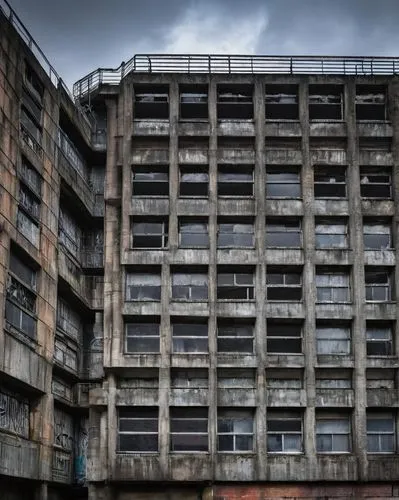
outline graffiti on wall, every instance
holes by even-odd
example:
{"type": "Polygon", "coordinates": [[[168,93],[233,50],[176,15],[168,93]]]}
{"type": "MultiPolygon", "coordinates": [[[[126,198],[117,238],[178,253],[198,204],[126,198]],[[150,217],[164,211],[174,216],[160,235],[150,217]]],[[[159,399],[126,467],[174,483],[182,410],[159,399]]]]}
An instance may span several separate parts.
{"type": "Polygon", "coordinates": [[[54,412],[54,448],[55,446],[53,457],[53,479],[70,480],[71,468],[72,455],[74,447],[74,434],[73,419],[71,415],[55,407],[54,412]]]}
{"type": "Polygon", "coordinates": [[[77,484],[82,485],[86,484],[87,470],[87,462],[88,440],[88,418],[82,418],[79,423],[78,431],[77,436],[76,451],[75,466],[75,479],[77,484]]]}
{"type": "Polygon", "coordinates": [[[29,439],[29,405],[25,400],[14,397],[4,392],[0,392],[0,429],[12,432],[29,439]]]}

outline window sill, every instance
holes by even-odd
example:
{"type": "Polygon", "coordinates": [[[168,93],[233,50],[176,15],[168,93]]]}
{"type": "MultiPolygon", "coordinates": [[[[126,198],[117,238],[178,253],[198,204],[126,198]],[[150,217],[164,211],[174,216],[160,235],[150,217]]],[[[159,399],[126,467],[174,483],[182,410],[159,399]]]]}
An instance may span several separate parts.
{"type": "Polygon", "coordinates": [[[383,301],[379,301],[375,300],[376,301],[370,300],[365,300],[366,304],[396,304],[396,301],[392,300],[383,301]]]}
{"type": "Polygon", "coordinates": [[[273,249],[280,250],[303,250],[303,247],[299,247],[281,246],[266,246],[266,249],[269,250],[273,249]]]}
{"type": "Polygon", "coordinates": [[[171,302],[182,303],[208,303],[209,299],[177,299],[172,297],[171,300],[171,302]]]}
{"type": "Polygon", "coordinates": [[[338,452],[330,451],[322,452],[320,451],[316,451],[316,455],[319,456],[327,456],[331,455],[335,456],[339,455],[346,456],[353,456],[352,452],[350,451],[347,452],[343,451],[336,451],[338,452]]]}
{"type": "Polygon", "coordinates": [[[36,351],[37,348],[41,346],[37,341],[38,340],[33,339],[25,334],[25,333],[19,330],[11,325],[5,320],[4,323],[4,331],[8,333],[10,335],[15,339],[22,342],[23,343],[33,351],[36,351]]]}
{"type": "Polygon", "coordinates": [[[140,250],[147,251],[168,251],[169,249],[169,247],[130,247],[130,250],[133,251],[142,251],[140,250]]]}
{"type": "Polygon", "coordinates": [[[122,451],[116,450],[116,454],[119,456],[131,456],[129,457],[139,456],[141,457],[142,455],[155,457],[153,458],[159,457],[159,451],[122,451]]]}
{"type": "Polygon", "coordinates": [[[219,247],[218,245],[217,250],[254,250],[255,248],[254,244],[253,246],[237,246],[219,247]]]}
{"type": "Polygon", "coordinates": [[[315,304],[318,305],[353,305],[353,302],[334,301],[316,301],[315,304]]]}
{"type": "Polygon", "coordinates": [[[235,456],[239,457],[239,456],[243,455],[247,457],[252,457],[256,456],[256,452],[252,450],[250,451],[227,451],[217,450],[217,454],[219,455],[226,456],[235,456]]]}
{"type": "MultiPolygon", "coordinates": [[[[295,123],[299,124],[301,120],[297,119],[282,119],[278,118],[274,119],[269,118],[265,118],[265,122],[268,123],[273,123],[277,122],[286,123],[295,123]]],[[[295,104],[291,104],[294,106],[295,106],[295,104]]]]}
{"type": "Polygon", "coordinates": [[[225,299],[217,298],[217,301],[222,303],[239,302],[252,303],[256,303],[256,299],[225,299]]]}
{"type": "Polygon", "coordinates": [[[305,456],[305,453],[302,451],[296,451],[298,452],[292,451],[289,452],[285,451],[267,451],[267,455],[272,455],[279,456],[283,455],[296,456],[305,456]]]}
{"type": "Polygon", "coordinates": [[[300,197],[275,197],[267,196],[266,194],[266,201],[276,200],[274,201],[283,200],[289,200],[298,201],[302,201],[302,198],[300,197]]]}

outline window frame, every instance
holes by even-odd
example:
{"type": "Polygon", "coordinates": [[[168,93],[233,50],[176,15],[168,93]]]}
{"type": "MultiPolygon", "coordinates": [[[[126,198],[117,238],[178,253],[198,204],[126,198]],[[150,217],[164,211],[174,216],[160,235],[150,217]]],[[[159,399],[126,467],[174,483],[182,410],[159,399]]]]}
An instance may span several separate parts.
{"type": "Polygon", "coordinates": [[[316,341],[316,354],[319,356],[327,355],[342,356],[346,356],[351,354],[352,350],[352,345],[351,324],[338,324],[334,325],[320,324],[316,324],[316,329],[315,333],[316,341]],[[320,343],[330,343],[333,342],[341,342],[346,344],[346,350],[342,352],[324,352],[320,347],[320,343]],[[326,330],[332,330],[335,332],[341,329],[347,335],[344,339],[344,335],[331,338],[323,338],[320,333],[326,330]]]}
{"type": "Polygon", "coordinates": [[[303,240],[302,223],[301,218],[294,219],[290,220],[286,220],[285,218],[281,218],[282,222],[276,222],[276,219],[272,219],[272,222],[268,222],[268,218],[266,218],[266,225],[265,229],[266,237],[266,242],[265,244],[266,248],[291,248],[295,249],[303,247],[303,240]],[[271,236],[269,235],[286,235],[288,234],[297,235],[299,244],[290,245],[288,244],[285,245],[281,244],[270,244],[269,239],[271,236]],[[272,231],[270,230],[272,227],[281,229],[275,229],[272,231]]]}
{"type": "Polygon", "coordinates": [[[125,302],[138,302],[142,301],[149,302],[161,302],[162,286],[161,272],[126,272],[125,279],[125,296],[124,298],[125,302]],[[155,296],[142,296],[132,297],[131,292],[132,287],[136,288],[137,292],[139,288],[150,288],[155,291],[156,290],[155,296]],[[157,282],[157,284],[135,283],[134,277],[146,277],[148,282],[150,282],[150,277],[157,277],[153,280],[157,282]]]}
{"type": "Polygon", "coordinates": [[[204,220],[196,219],[198,220],[188,220],[185,218],[180,218],[179,223],[179,248],[209,248],[209,224],[208,219],[204,220]],[[183,235],[205,235],[203,244],[183,244],[183,235]],[[183,228],[190,227],[195,226],[204,226],[204,231],[191,231],[183,230],[183,228]]]}
{"type": "Polygon", "coordinates": [[[367,447],[367,454],[376,454],[380,455],[382,454],[391,455],[396,453],[397,447],[397,427],[396,416],[395,412],[384,412],[382,413],[374,411],[367,411],[366,416],[366,425],[367,447]],[[392,431],[372,431],[368,429],[369,424],[371,419],[375,421],[384,419],[388,419],[388,416],[391,420],[392,426],[392,431]],[[392,450],[384,450],[382,444],[382,440],[384,436],[391,436],[392,440],[392,450]],[[370,446],[369,439],[372,436],[377,436],[378,442],[379,451],[370,450],[370,446]]]}
{"type": "Polygon", "coordinates": [[[122,454],[155,454],[159,453],[159,411],[158,407],[118,407],[118,419],[117,442],[117,453],[122,454]],[[156,440],[157,444],[156,449],[144,450],[146,449],[137,449],[133,450],[121,449],[121,442],[120,438],[122,436],[156,436],[156,440]],[[121,425],[122,421],[126,421],[143,422],[147,423],[156,421],[156,431],[152,430],[131,431],[121,430],[121,425]],[[127,413],[128,411],[137,413],[138,417],[130,417],[122,416],[124,411],[127,413]],[[157,416],[139,416],[140,412],[144,413],[149,413],[152,411],[157,416]]]}
{"type": "Polygon", "coordinates": [[[332,272],[316,271],[315,279],[316,293],[316,303],[325,304],[348,304],[352,302],[352,295],[351,278],[350,273],[340,272],[332,272]],[[347,285],[334,285],[334,277],[343,277],[347,278],[347,285]],[[335,293],[338,289],[338,291],[346,290],[346,300],[337,300],[335,297],[335,293]],[[321,277],[328,277],[329,284],[317,284],[321,277]],[[327,300],[319,295],[322,291],[324,292],[329,291],[329,297],[327,300]]]}
{"type": "MultiPolygon", "coordinates": [[[[300,322],[290,322],[267,320],[266,331],[266,351],[267,355],[299,355],[303,354],[303,324],[300,322]],[[274,343],[284,341],[284,345],[287,346],[288,342],[294,340],[299,343],[300,350],[292,350],[290,351],[286,349],[281,351],[277,350],[271,350],[271,345],[274,341],[274,343]],[[278,327],[282,329],[286,328],[287,330],[291,328],[294,333],[294,326],[296,335],[277,335],[274,331],[274,334],[268,333],[273,330],[273,326],[274,328],[278,327]]],[[[296,342],[291,342],[294,344],[296,342]]]]}
{"type": "Polygon", "coordinates": [[[392,175],[392,169],[379,170],[371,168],[360,168],[360,195],[361,199],[374,199],[378,200],[387,199],[391,200],[393,196],[392,175]],[[365,189],[362,189],[362,186],[371,186],[369,185],[380,186],[384,186],[389,188],[389,196],[368,196],[364,193],[365,189]],[[369,182],[374,178],[381,177],[386,176],[390,180],[383,182],[369,182]]]}
{"type": "Polygon", "coordinates": [[[255,272],[247,272],[241,271],[234,272],[217,271],[217,300],[226,301],[251,301],[255,300],[255,272]],[[220,297],[219,289],[220,290],[226,291],[222,289],[233,289],[239,291],[242,289],[246,289],[246,298],[242,298],[220,297]],[[252,285],[246,284],[241,284],[237,282],[237,276],[240,275],[252,276],[252,285]],[[232,275],[233,279],[233,284],[231,285],[220,284],[220,276],[230,276],[232,275]]]}
{"type": "Polygon", "coordinates": [[[267,453],[275,455],[287,454],[292,455],[303,454],[303,432],[304,428],[303,423],[303,414],[300,412],[285,412],[272,410],[267,412],[267,419],[266,423],[267,431],[267,453]],[[297,422],[300,421],[300,431],[286,429],[274,430],[270,430],[270,422],[297,422]],[[286,440],[288,440],[290,436],[295,436],[300,438],[300,449],[292,450],[286,449],[285,444],[286,440]],[[274,436],[281,437],[281,450],[271,450],[270,445],[269,438],[274,436]]]}
{"type": "Polygon", "coordinates": [[[393,245],[392,222],[378,221],[363,221],[363,242],[365,250],[388,250],[393,249],[393,245]],[[367,237],[371,237],[373,238],[378,237],[378,239],[382,239],[384,237],[388,237],[388,244],[385,246],[370,246],[370,244],[367,244],[367,237]],[[371,231],[370,228],[377,228],[377,231],[371,231]]]}
{"type": "Polygon", "coordinates": [[[142,220],[138,221],[134,218],[132,218],[131,227],[131,245],[132,249],[138,250],[145,249],[168,249],[169,227],[168,220],[142,220]],[[160,246],[139,245],[135,244],[135,239],[145,237],[160,238],[161,242],[160,246]],[[151,225],[161,225],[161,231],[159,232],[148,233],[142,232],[135,232],[135,226],[142,225],[146,224],[151,225]]]}
{"type": "Polygon", "coordinates": [[[366,302],[379,303],[383,303],[390,302],[394,301],[393,279],[391,271],[380,270],[376,269],[377,270],[365,270],[365,290],[366,302]],[[376,275],[380,275],[385,274],[387,279],[386,278],[386,283],[382,284],[377,282],[372,283],[368,282],[372,274],[376,275]],[[381,290],[381,289],[385,290],[385,299],[379,299],[374,297],[375,293],[381,290]],[[369,292],[371,292],[372,298],[367,298],[369,292]]]}
{"type": "Polygon", "coordinates": [[[254,167],[245,165],[241,169],[239,165],[228,166],[226,165],[218,165],[217,176],[217,196],[223,198],[254,198],[254,167]],[[223,179],[224,176],[228,176],[231,175],[243,175],[251,176],[251,180],[237,179],[233,180],[223,179]],[[233,193],[225,193],[225,186],[234,186],[233,193]],[[248,192],[244,190],[248,188],[248,192]],[[249,189],[250,185],[251,189],[249,189]]]}
{"type": "Polygon", "coordinates": [[[302,199],[302,187],[301,170],[299,166],[269,165],[266,168],[265,195],[267,199],[302,199]],[[270,192],[271,187],[276,185],[291,186],[296,186],[297,191],[293,188],[295,192],[288,195],[286,194],[282,195],[280,194],[276,195],[272,195],[270,192]],[[288,174],[295,174],[297,178],[296,180],[270,180],[269,175],[278,175],[283,176],[288,174]]]}
{"type": "Polygon", "coordinates": [[[172,354],[207,354],[209,351],[209,338],[208,323],[197,321],[196,323],[195,321],[189,322],[188,320],[180,321],[172,320],[171,322],[172,354]],[[195,342],[194,339],[197,339],[200,345],[204,345],[203,349],[195,350],[177,350],[176,347],[180,338],[183,342],[183,346],[185,339],[188,343],[191,341],[195,342]],[[183,324],[189,332],[191,326],[197,326],[201,325],[204,329],[205,335],[191,335],[187,333],[183,332],[179,336],[176,332],[178,326],[183,327],[183,324]],[[201,344],[201,340],[203,341],[201,344]]]}
{"type": "Polygon", "coordinates": [[[316,437],[316,454],[348,454],[352,453],[352,427],[351,416],[348,414],[344,415],[332,414],[316,414],[315,439],[316,437]],[[349,431],[345,432],[320,432],[318,429],[318,424],[324,421],[339,422],[345,422],[349,431]],[[347,450],[334,450],[334,436],[347,436],[348,448],[347,450]],[[318,436],[331,436],[331,450],[320,450],[318,446],[318,436]]]}
{"type": "Polygon", "coordinates": [[[238,453],[242,454],[247,453],[254,453],[254,448],[255,444],[254,433],[255,422],[253,410],[243,409],[228,409],[219,407],[217,413],[217,449],[218,453],[238,453]],[[241,421],[249,421],[252,428],[252,430],[247,432],[234,429],[236,423],[241,421]],[[222,449],[220,437],[232,437],[232,450],[228,449],[222,449]],[[240,437],[248,438],[251,445],[245,449],[241,449],[237,443],[240,437]],[[226,420],[233,427],[231,431],[220,431],[222,420],[226,420]]]}
{"type": "Polygon", "coordinates": [[[170,407],[170,414],[169,431],[170,441],[170,453],[209,453],[209,412],[208,407],[170,407]],[[174,447],[173,438],[176,436],[206,436],[206,440],[207,444],[206,449],[192,449],[186,450],[182,449],[176,450],[174,447]],[[193,422],[197,422],[197,427],[201,429],[201,423],[206,423],[206,431],[193,432],[191,431],[182,431],[180,427],[183,423],[188,421],[193,422]],[[201,410],[206,410],[201,413],[205,414],[206,411],[206,416],[193,416],[196,412],[200,413],[201,410]],[[173,416],[174,413],[183,415],[184,410],[190,416],[173,416]],[[175,430],[175,426],[180,430],[175,430]],[[183,420],[185,422],[179,422],[183,420]],[[180,425],[175,425],[180,423],[180,425]]]}
{"type": "Polygon", "coordinates": [[[126,321],[124,325],[124,354],[128,355],[133,354],[160,354],[160,323],[154,320],[155,321],[126,321]],[[155,339],[158,349],[138,350],[132,350],[128,348],[129,339],[139,339],[139,341],[143,342],[148,339],[150,344],[155,339]],[[155,326],[156,333],[152,334],[146,334],[140,335],[134,334],[129,332],[129,326],[140,328],[144,325],[150,325],[153,327],[155,326]]]}
{"type": "Polygon", "coordinates": [[[394,329],[392,324],[377,323],[371,322],[366,322],[366,345],[367,357],[385,357],[394,355],[394,329]],[[374,344],[383,344],[387,346],[386,353],[371,353],[371,346],[374,344]],[[387,333],[386,338],[380,338],[376,335],[375,331],[383,331],[384,329],[387,333]]]}
{"type": "Polygon", "coordinates": [[[223,322],[218,321],[217,326],[217,353],[224,354],[229,353],[254,354],[255,327],[254,323],[249,323],[223,322]],[[237,339],[249,340],[251,347],[249,350],[236,349],[224,350],[221,349],[221,341],[223,340],[234,343],[237,339]],[[251,335],[222,335],[221,333],[223,330],[236,331],[242,330],[246,327],[251,327],[252,332],[251,335]]]}
{"type": "Polygon", "coordinates": [[[347,167],[330,167],[329,171],[327,166],[320,166],[316,165],[314,172],[314,197],[316,200],[329,199],[340,199],[342,200],[347,199],[348,194],[347,177],[347,167]],[[334,184],[333,185],[337,186],[344,186],[344,195],[340,195],[334,196],[330,195],[326,196],[316,195],[317,187],[325,186],[334,184]],[[330,181],[324,180],[318,180],[316,176],[320,176],[320,178],[326,178],[330,177],[330,181]],[[341,176],[343,176],[344,180],[335,180],[331,183],[331,179],[336,179],[341,176]]]}
{"type": "Polygon", "coordinates": [[[348,249],[349,235],[349,229],[347,220],[339,219],[320,219],[315,221],[315,246],[316,250],[343,249],[348,249]],[[325,244],[320,244],[320,240],[323,236],[327,236],[329,241],[325,244]],[[334,240],[331,244],[328,243],[332,240],[334,240]],[[339,232],[340,228],[344,231],[339,232]],[[320,230],[325,227],[325,230],[320,230]],[[336,236],[337,242],[334,239],[336,236]]]}
{"type": "Polygon", "coordinates": [[[240,248],[254,248],[255,244],[255,234],[254,223],[248,222],[230,222],[224,221],[222,222],[218,221],[217,230],[217,249],[240,248]],[[229,244],[221,244],[221,235],[227,235],[233,239],[233,243],[229,244]],[[240,237],[244,238],[248,235],[251,240],[250,244],[240,244],[236,241],[236,237],[240,238],[240,237]],[[231,231],[226,230],[227,226],[233,226],[231,231]],[[242,231],[234,231],[235,227],[239,227],[242,231]],[[244,225],[246,230],[243,231],[244,225]]]}
{"type": "Polygon", "coordinates": [[[183,302],[207,302],[209,299],[209,276],[208,272],[176,271],[171,271],[170,290],[170,296],[172,301],[183,302]],[[176,288],[186,289],[188,293],[188,296],[182,297],[177,294],[176,296],[176,288]],[[184,275],[185,281],[189,281],[187,284],[175,284],[175,280],[179,275],[181,280],[184,275]],[[205,291],[206,288],[206,294],[197,298],[195,296],[196,292],[201,290],[205,291]],[[196,285],[194,281],[203,281],[207,284],[196,285]]]}
{"type": "Polygon", "coordinates": [[[298,272],[293,270],[288,271],[277,269],[272,268],[271,272],[267,271],[266,276],[266,300],[270,302],[301,302],[303,299],[303,293],[302,272],[298,272]],[[286,292],[289,289],[296,290],[300,290],[300,298],[270,298],[269,291],[278,290],[286,292]],[[282,283],[273,283],[269,281],[272,276],[278,276],[282,277],[282,283]],[[299,283],[290,283],[292,276],[299,276],[299,283]]]}
{"type": "Polygon", "coordinates": [[[131,172],[131,193],[133,199],[138,198],[142,199],[145,198],[168,198],[170,193],[170,174],[168,166],[155,166],[132,165],[131,172]],[[151,193],[145,192],[141,194],[135,194],[135,183],[137,186],[137,183],[152,185],[152,186],[156,183],[160,184],[163,188],[167,187],[166,193],[151,193]],[[152,175],[161,174],[166,176],[166,180],[164,179],[155,179],[151,178],[139,180],[137,181],[134,177],[138,174],[143,174],[152,175]]]}

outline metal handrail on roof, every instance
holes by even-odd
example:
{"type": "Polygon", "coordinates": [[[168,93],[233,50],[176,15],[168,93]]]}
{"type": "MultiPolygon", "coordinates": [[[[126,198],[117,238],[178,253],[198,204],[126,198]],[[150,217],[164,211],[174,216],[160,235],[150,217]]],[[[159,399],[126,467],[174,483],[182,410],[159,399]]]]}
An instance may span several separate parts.
{"type": "Polygon", "coordinates": [[[284,56],[262,55],[178,55],[156,54],[148,55],[136,54],[127,63],[123,62],[118,68],[100,68],[95,70],[76,82],[73,87],[73,92],[75,99],[80,100],[89,95],[103,84],[118,85],[129,72],[160,73],[176,73],[197,74],[202,73],[215,74],[288,74],[292,75],[307,74],[336,75],[391,75],[399,73],[399,57],[384,57],[350,56],[346,57],[326,56],[284,56]]]}

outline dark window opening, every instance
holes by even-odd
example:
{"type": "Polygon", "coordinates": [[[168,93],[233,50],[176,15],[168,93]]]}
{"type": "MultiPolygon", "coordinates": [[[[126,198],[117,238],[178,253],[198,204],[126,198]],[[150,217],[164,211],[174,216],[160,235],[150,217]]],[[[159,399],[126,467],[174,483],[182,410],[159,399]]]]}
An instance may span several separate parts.
{"type": "Polygon", "coordinates": [[[221,353],[253,353],[254,345],[254,323],[248,323],[248,321],[242,320],[235,318],[231,320],[227,319],[219,319],[217,327],[217,351],[221,353]]]}
{"type": "Polygon", "coordinates": [[[218,248],[250,248],[254,246],[254,224],[246,219],[242,219],[235,217],[234,222],[223,219],[219,219],[218,224],[217,244],[218,248]]]}
{"type": "Polygon", "coordinates": [[[238,197],[249,196],[253,196],[253,168],[244,167],[237,165],[233,167],[223,166],[219,166],[218,171],[218,196],[234,196],[238,197]]]}
{"type": "Polygon", "coordinates": [[[201,167],[186,167],[180,166],[180,197],[207,197],[208,195],[209,176],[208,171],[201,167]]]}
{"type": "Polygon", "coordinates": [[[298,322],[267,320],[267,352],[271,354],[298,354],[302,353],[302,324],[298,322]]]}
{"type": "Polygon", "coordinates": [[[169,119],[169,90],[167,85],[153,85],[149,86],[141,85],[134,85],[134,111],[133,113],[134,119],[169,119]]]}
{"type": "Polygon", "coordinates": [[[300,175],[298,167],[282,166],[277,167],[267,166],[266,169],[266,197],[271,198],[301,198],[301,190],[300,175]]]}
{"type": "Polygon", "coordinates": [[[137,321],[125,323],[125,353],[159,353],[160,349],[160,328],[159,319],[157,320],[151,317],[146,318],[145,316],[141,316],[137,321]]]}
{"type": "Polygon", "coordinates": [[[224,300],[253,300],[255,296],[254,277],[254,273],[246,269],[237,270],[237,267],[228,273],[227,269],[222,271],[218,271],[217,280],[217,298],[224,300]]]}
{"type": "Polygon", "coordinates": [[[393,295],[393,281],[392,276],[390,271],[382,269],[376,268],[366,268],[365,273],[365,281],[366,301],[383,302],[394,300],[393,295]]]}
{"type": "Polygon", "coordinates": [[[342,86],[336,85],[309,85],[309,120],[343,120],[343,90],[342,86]]]}
{"type": "Polygon", "coordinates": [[[183,319],[185,318],[172,318],[171,322],[172,324],[172,348],[174,353],[208,353],[208,324],[206,320],[201,321],[201,319],[197,318],[183,319]]]}
{"type": "Polygon", "coordinates": [[[140,407],[124,408],[120,407],[118,411],[118,452],[158,452],[158,408],[148,407],[140,407]]]}
{"type": "Polygon", "coordinates": [[[268,453],[301,453],[303,448],[302,439],[302,414],[298,412],[280,412],[273,410],[267,411],[267,449],[268,453]]]}
{"type": "Polygon", "coordinates": [[[40,102],[42,102],[44,91],[44,87],[41,81],[35,71],[25,61],[25,84],[27,88],[34,98],[40,102]]]}
{"type": "Polygon", "coordinates": [[[217,89],[217,113],[218,119],[253,119],[253,90],[252,86],[246,85],[228,85],[220,84],[217,89]]]}
{"type": "Polygon", "coordinates": [[[32,116],[37,123],[40,124],[42,123],[42,105],[37,102],[37,100],[33,99],[30,93],[24,88],[23,87],[22,94],[22,104],[28,111],[32,116]]]}
{"type": "Polygon", "coordinates": [[[376,168],[360,167],[360,186],[361,196],[365,198],[390,199],[392,198],[392,183],[391,172],[380,168],[376,168]]]}
{"type": "Polygon", "coordinates": [[[207,86],[195,85],[180,85],[180,119],[208,119],[208,90],[207,86]]]}
{"type": "Polygon", "coordinates": [[[346,198],[346,169],[339,167],[322,167],[316,166],[314,173],[314,192],[315,198],[346,198]]]}
{"type": "Polygon", "coordinates": [[[20,177],[20,181],[22,181],[34,194],[40,198],[41,194],[42,180],[41,176],[37,170],[33,166],[25,157],[22,157],[21,162],[21,168],[19,173],[20,177]]]}
{"type": "Polygon", "coordinates": [[[132,177],[133,187],[132,185],[133,196],[169,196],[169,173],[167,167],[162,168],[152,167],[145,167],[133,166],[132,171],[132,177]]]}
{"type": "Polygon", "coordinates": [[[301,219],[290,219],[283,217],[285,218],[266,218],[266,248],[298,248],[302,247],[302,238],[301,219]]]}
{"type": "Polygon", "coordinates": [[[133,248],[166,248],[168,245],[168,222],[160,219],[148,219],[134,218],[132,225],[132,238],[133,248]]]}
{"type": "Polygon", "coordinates": [[[302,278],[301,273],[297,270],[292,270],[290,271],[286,269],[282,270],[278,268],[274,268],[270,266],[267,271],[266,280],[266,290],[267,300],[274,301],[298,301],[302,300],[302,278]]]}
{"type": "Polygon", "coordinates": [[[25,133],[27,133],[37,144],[41,145],[42,141],[42,128],[40,123],[36,121],[36,120],[26,107],[22,106],[21,109],[21,114],[20,118],[21,122],[21,126],[25,133]]]}
{"type": "Polygon", "coordinates": [[[208,223],[207,219],[190,219],[182,218],[179,222],[179,228],[180,248],[209,248],[209,240],[208,223]]]}
{"type": "Polygon", "coordinates": [[[173,300],[196,301],[204,301],[208,300],[208,274],[205,272],[190,272],[188,269],[186,272],[180,271],[176,271],[172,272],[171,280],[172,282],[172,296],[173,300]]]}
{"type": "Polygon", "coordinates": [[[391,221],[384,219],[371,219],[365,218],[363,222],[363,235],[364,245],[365,249],[380,250],[388,249],[393,248],[392,231],[392,225],[391,221]]]}
{"type": "Polygon", "coordinates": [[[208,452],[208,408],[202,407],[170,407],[170,450],[173,452],[208,452]]]}
{"type": "Polygon", "coordinates": [[[385,86],[371,85],[356,85],[356,119],[359,120],[384,121],[387,119],[387,94],[385,86]]]}
{"type": "Polygon", "coordinates": [[[219,408],[218,411],[217,422],[218,444],[218,451],[225,452],[249,452],[253,451],[254,416],[254,411],[251,409],[225,409],[219,408]]]}
{"type": "Polygon", "coordinates": [[[161,297],[161,277],[160,273],[148,272],[144,272],[140,273],[136,272],[137,273],[126,273],[126,296],[125,300],[130,301],[160,301],[161,297]]]}
{"type": "Polygon", "coordinates": [[[366,321],[367,356],[388,356],[393,354],[393,332],[394,332],[392,323],[388,322],[379,322],[366,321]]]}
{"type": "Polygon", "coordinates": [[[276,85],[266,85],[265,110],[265,118],[271,120],[297,120],[299,115],[298,96],[298,85],[276,85]]]}

